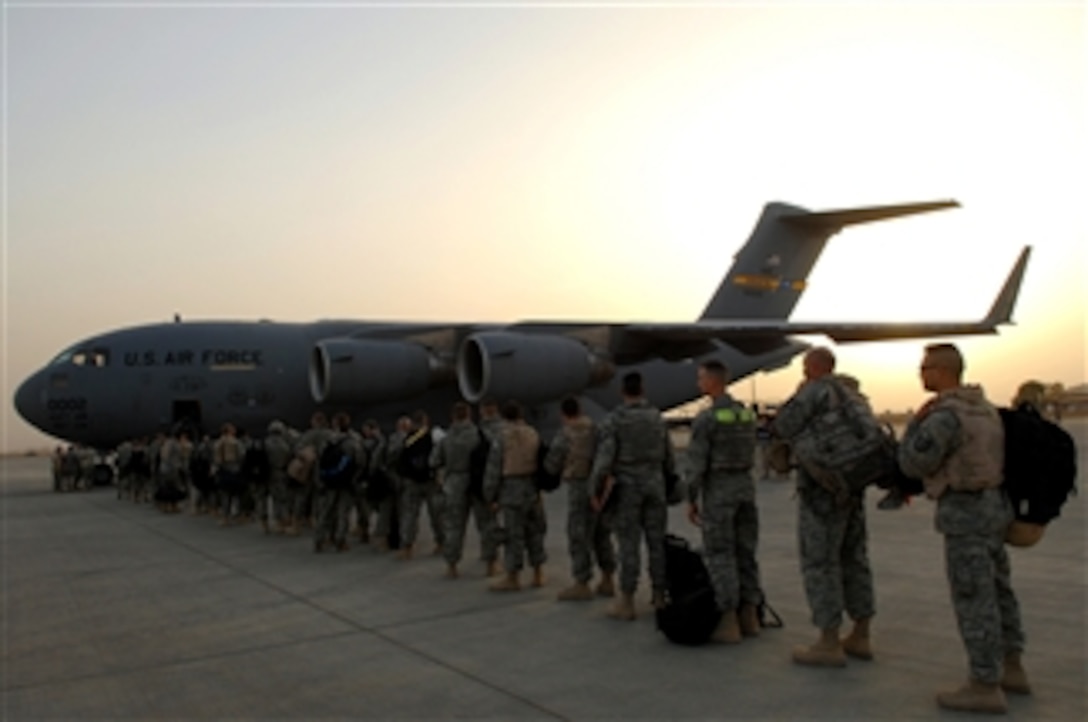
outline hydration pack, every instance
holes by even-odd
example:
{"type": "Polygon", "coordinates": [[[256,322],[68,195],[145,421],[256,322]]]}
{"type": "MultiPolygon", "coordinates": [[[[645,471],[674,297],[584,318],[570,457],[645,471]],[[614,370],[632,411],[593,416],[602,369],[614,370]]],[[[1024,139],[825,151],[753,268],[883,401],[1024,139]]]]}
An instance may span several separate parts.
{"type": "Polygon", "coordinates": [[[538,491],[545,492],[552,492],[559,488],[562,480],[561,475],[561,471],[554,474],[548,473],[545,468],[544,462],[549,450],[548,444],[541,442],[538,447],[537,458],[537,468],[534,474],[534,482],[538,491]]]}
{"type": "Polygon", "coordinates": [[[1017,521],[1044,526],[1060,515],[1060,511],[1070,495],[1076,493],[1076,449],[1072,436],[1058,425],[1042,417],[1036,408],[1029,404],[1022,404],[1015,408],[999,408],[1005,435],[1004,488],[1013,506],[1017,521]]]}
{"type": "Polygon", "coordinates": [[[468,491],[471,497],[477,499],[483,500],[483,487],[487,464],[491,446],[490,442],[481,429],[477,428],[478,440],[470,455],[469,466],[469,480],[468,491]]]}

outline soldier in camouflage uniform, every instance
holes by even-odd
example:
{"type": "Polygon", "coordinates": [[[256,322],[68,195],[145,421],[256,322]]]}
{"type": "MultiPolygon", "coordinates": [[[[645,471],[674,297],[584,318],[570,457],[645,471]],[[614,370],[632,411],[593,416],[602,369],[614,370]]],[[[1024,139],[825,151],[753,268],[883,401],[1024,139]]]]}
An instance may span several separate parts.
{"type": "Polygon", "coordinates": [[[473,451],[481,441],[481,433],[471,421],[471,408],[465,402],[456,402],[451,411],[451,425],[447,433],[434,448],[430,461],[431,465],[440,475],[440,485],[445,495],[445,541],[443,551],[447,564],[446,576],[451,579],[459,576],[458,565],[462,558],[465,531],[467,526],[470,502],[469,498],[470,464],[473,451]]]}
{"type": "MultiPolygon", "coordinates": [[[[277,420],[270,422],[264,442],[264,449],[269,463],[269,488],[272,501],[271,517],[276,521],[275,530],[282,535],[289,526],[291,517],[289,499],[288,480],[286,469],[292,455],[290,442],[287,437],[285,423],[277,420]]],[[[265,518],[261,518],[263,524],[268,524],[265,518]]]]}
{"type": "Polygon", "coordinates": [[[245,451],[243,444],[237,437],[234,425],[226,422],[221,429],[221,435],[215,442],[213,448],[213,473],[216,480],[216,488],[221,504],[221,513],[220,526],[229,526],[233,517],[234,509],[237,508],[240,515],[242,510],[240,499],[245,484],[241,474],[245,451]],[[236,507],[235,500],[239,502],[236,507]]]}
{"type": "Polygon", "coordinates": [[[434,448],[432,431],[427,414],[421,411],[413,413],[412,428],[404,440],[399,459],[398,468],[402,482],[400,496],[401,548],[397,555],[398,559],[406,560],[412,557],[418,532],[422,506],[426,503],[436,545],[435,553],[440,553],[444,534],[439,525],[441,516],[432,498],[436,486],[430,466],[430,458],[434,448]]]}
{"type": "Polygon", "coordinates": [[[693,421],[688,449],[688,469],[689,519],[702,529],[704,553],[718,608],[722,613],[722,620],[712,636],[712,640],[728,644],[740,643],[742,636],[757,636],[759,632],[758,607],[763,599],[756,556],[758,537],[758,514],[755,502],[755,485],[752,478],[756,439],[756,414],[726,392],[727,370],[719,361],[703,362],[697,371],[698,388],[712,399],[712,406],[699,413],[693,421]]]}
{"type": "MultiPolygon", "coordinates": [[[[320,467],[321,453],[317,457],[319,461],[315,466],[316,477],[315,482],[316,521],[314,531],[314,552],[321,552],[327,542],[331,541],[339,553],[348,550],[347,536],[349,531],[350,513],[354,498],[354,470],[345,480],[339,481],[322,478],[320,467]]],[[[325,443],[321,445],[321,452],[330,445],[337,443],[353,465],[358,457],[361,445],[361,439],[351,428],[351,417],[344,413],[339,413],[333,417],[333,430],[326,435],[325,443]]]]}
{"type": "Polygon", "coordinates": [[[178,510],[176,498],[184,498],[181,473],[182,457],[181,450],[175,434],[164,436],[158,454],[158,487],[156,491],[156,506],[165,513],[176,513],[178,510]]]}
{"type": "Polygon", "coordinates": [[[956,616],[969,661],[969,681],[958,689],[939,693],[936,700],[942,707],[968,711],[1002,713],[1008,709],[1004,691],[1028,695],[1031,689],[1021,662],[1024,638],[1017,599],[1011,586],[1009,557],[1004,547],[1005,534],[1014,514],[1001,486],[1004,457],[1004,431],[1000,417],[979,386],[962,385],[963,358],[954,344],[927,345],[920,372],[925,390],[937,393],[915,416],[907,428],[899,450],[900,463],[906,475],[923,479],[926,495],[937,502],[936,529],[944,535],[946,569],[956,616]]]}
{"type": "Polygon", "coordinates": [[[510,401],[503,408],[504,423],[491,444],[484,481],[484,498],[501,512],[507,536],[504,559],[505,577],[490,586],[491,591],[517,591],[521,589],[519,576],[526,553],[534,570],[532,584],[536,588],[543,585],[542,567],[546,560],[544,541],[546,530],[546,519],[542,502],[535,480],[539,439],[537,432],[524,421],[520,405],[510,401]]]}
{"type": "MultiPolygon", "coordinates": [[[[125,496],[131,493],[131,475],[129,467],[132,451],[132,442],[129,440],[125,440],[118,446],[116,460],[116,464],[118,473],[117,480],[117,498],[121,499],[125,496]]],[[[63,462],[63,452],[59,446],[56,450],[61,454],[61,458],[54,463],[57,468],[55,474],[59,475],[60,471],[59,464],[63,462]]],[[[55,486],[55,490],[59,490],[59,486],[55,486]]]]}
{"type": "Polygon", "coordinates": [[[659,410],[648,403],[643,396],[641,373],[633,372],[624,376],[621,383],[622,404],[601,423],[590,483],[598,510],[605,505],[601,501],[612,478],[608,504],[614,503],[614,523],[619,545],[620,583],[621,594],[607,614],[615,619],[632,620],[636,618],[634,599],[640,572],[640,545],[644,535],[648,551],[650,577],[655,608],[663,605],[666,586],[665,565],[665,539],[667,515],[665,475],[674,473],[675,463],[667,429],[659,410]]]}
{"type": "MultiPolygon", "coordinates": [[[[487,566],[487,576],[494,576],[500,573],[498,561],[498,549],[500,545],[500,536],[504,533],[500,530],[498,517],[490,505],[483,499],[482,487],[478,493],[470,494],[471,511],[474,518],[480,544],[480,558],[487,566]]],[[[479,405],[479,428],[489,445],[497,437],[502,427],[502,421],[497,402],[489,398],[483,400],[479,405]]]]}
{"type": "Polygon", "coordinates": [[[373,510],[376,516],[372,540],[373,547],[378,551],[386,551],[389,547],[389,537],[395,505],[395,491],[392,486],[393,479],[387,472],[385,467],[386,453],[386,441],[376,420],[368,419],[363,426],[363,442],[367,455],[367,466],[364,479],[364,492],[367,498],[367,508],[373,510]]]}
{"type": "Polygon", "coordinates": [[[558,601],[586,601],[594,598],[594,591],[589,585],[593,572],[594,558],[601,572],[601,579],[596,588],[596,594],[606,597],[614,596],[614,574],[616,567],[616,557],[607,516],[594,513],[590,501],[588,482],[596,448],[596,431],[592,420],[582,413],[577,398],[566,398],[561,404],[562,426],[553,439],[544,462],[545,470],[551,474],[559,474],[566,484],[568,492],[567,534],[574,584],[558,593],[558,601]]]}
{"type": "MultiPolygon", "coordinates": [[[[814,645],[795,647],[792,660],[800,664],[839,667],[846,666],[846,653],[859,659],[871,659],[870,621],[875,612],[873,581],[867,550],[867,535],[863,494],[852,494],[843,499],[819,484],[803,467],[798,467],[798,478],[800,554],[805,590],[814,624],[822,633],[814,645]],[[854,622],[854,627],[846,638],[840,640],[839,633],[844,608],[854,622]]],[[[835,359],[829,348],[817,347],[806,353],[803,364],[805,379],[795,394],[779,411],[774,422],[774,431],[779,437],[790,440],[809,430],[832,408],[835,359]]]]}

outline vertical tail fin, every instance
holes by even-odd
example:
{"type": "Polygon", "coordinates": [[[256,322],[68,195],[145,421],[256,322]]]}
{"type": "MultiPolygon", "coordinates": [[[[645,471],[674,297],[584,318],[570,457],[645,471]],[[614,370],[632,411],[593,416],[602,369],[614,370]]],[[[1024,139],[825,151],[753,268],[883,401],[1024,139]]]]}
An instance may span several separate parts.
{"type": "Polygon", "coordinates": [[[845,226],[959,206],[955,201],[932,202],[815,212],[783,203],[767,203],[749,239],[736,255],[733,264],[701,315],[701,319],[749,318],[754,319],[788,318],[805,290],[808,276],[823,250],[826,241],[845,226]]]}

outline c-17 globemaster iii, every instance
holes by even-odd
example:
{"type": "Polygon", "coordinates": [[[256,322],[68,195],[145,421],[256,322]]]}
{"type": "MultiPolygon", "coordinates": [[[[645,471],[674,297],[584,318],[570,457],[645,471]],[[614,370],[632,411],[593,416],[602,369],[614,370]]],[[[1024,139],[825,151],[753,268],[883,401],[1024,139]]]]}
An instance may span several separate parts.
{"type": "Polygon", "coordinates": [[[673,323],[614,322],[410,323],[340,320],[294,323],[213,321],[162,323],[106,332],[75,343],[22,383],[15,393],[15,406],[24,419],[51,436],[107,450],[128,439],[180,424],[214,431],[228,421],[259,436],[275,418],[302,428],[315,410],[348,411],[358,420],[371,416],[386,425],[396,416],[420,408],[441,420],[454,400],[517,399],[529,407],[531,420],[546,427],[556,423],[556,404],[562,396],[579,394],[588,413],[597,415],[619,403],[618,380],[629,369],[643,373],[650,402],[663,409],[694,399],[691,364],[714,358],[724,362],[734,379],[784,366],[809,346],[793,335],[822,334],[840,342],[994,333],[998,325],[1009,322],[1031,248],[1025,247],[987,315],[979,321],[927,323],[794,323],[787,320],[806,287],[806,279],[829,238],[846,226],[957,206],[954,201],[933,202],[817,212],[782,203],[768,203],[751,235],[697,321],[673,323]]]}

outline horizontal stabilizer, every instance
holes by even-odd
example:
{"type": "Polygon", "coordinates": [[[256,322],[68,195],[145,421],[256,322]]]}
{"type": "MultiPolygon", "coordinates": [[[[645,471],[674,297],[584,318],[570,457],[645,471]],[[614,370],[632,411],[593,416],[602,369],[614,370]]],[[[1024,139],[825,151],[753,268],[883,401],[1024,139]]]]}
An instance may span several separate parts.
{"type": "Polygon", "coordinates": [[[881,220],[954,207],[959,207],[959,203],[951,200],[884,206],[814,212],[785,213],[779,217],[781,221],[794,225],[823,228],[839,228],[855,224],[881,220]]]}
{"type": "Polygon", "coordinates": [[[1013,310],[1016,302],[1031,250],[1031,246],[1025,246],[1016,264],[1007,279],[1001,291],[983,322],[995,325],[999,324],[1010,323],[1013,310]]]}

